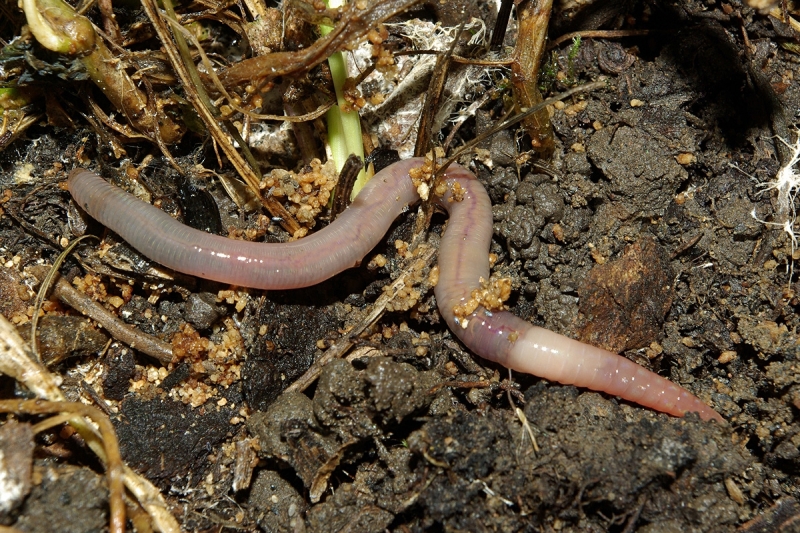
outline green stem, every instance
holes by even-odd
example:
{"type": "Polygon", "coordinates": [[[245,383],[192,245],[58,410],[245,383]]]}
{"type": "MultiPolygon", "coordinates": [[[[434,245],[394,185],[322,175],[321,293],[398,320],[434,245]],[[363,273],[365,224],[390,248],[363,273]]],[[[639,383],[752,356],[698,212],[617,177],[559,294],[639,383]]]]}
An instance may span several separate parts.
{"type": "MultiPolygon", "coordinates": [[[[347,68],[346,59],[342,52],[336,52],[329,57],[328,61],[335,90],[338,105],[331,108],[327,113],[328,141],[336,169],[340,172],[349,156],[354,154],[364,161],[363,145],[359,115],[357,111],[342,111],[348,106],[344,96],[344,87],[347,77],[347,68]]],[[[352,190],[351,200],[354,198],[367,181],[366,173],[362,168],[352,190]]],[[[343,0],[328,0],[327,4],[329,8],[340,7],[344,4],[343,0]]],[[[321,26],[320,31],[324,35],[330,32],[333,28],[321,26]]]]}

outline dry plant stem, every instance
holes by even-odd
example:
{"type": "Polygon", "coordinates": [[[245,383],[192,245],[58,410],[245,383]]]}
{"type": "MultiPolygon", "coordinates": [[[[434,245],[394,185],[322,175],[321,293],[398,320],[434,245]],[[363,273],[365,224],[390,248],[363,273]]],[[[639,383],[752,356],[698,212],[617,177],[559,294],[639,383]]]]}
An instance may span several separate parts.
{"type": "Polygon", "coordinates": [[[320,109],[329,110],[336,102],[321,106],[317,111],[294,117],[287,116],[255,113],[239,106],[226,90],[216,73],[212,64],[197,38],[172,18],[173,14],[168,13],[166,20],[172,28],[177,42],[179,51],[199,93],[205,105],[217,116],[216,110],[204,91],[198,70],[193,67],[185,41],[182,46],[180,40],[185,38],[190,40],[200,56],[206,70],[206,76],[211,79],[214,86],[225,98],[228,105],[236,111],[253,119],[266,120],[273,120],[291,122],[301,122],[313,120],[323,113],[320,109]]]}
{"type": "Polygon", "coordinates": [[[23,115],[15,120],[12,126],[9,127],[7,118],[10,114],[8,110],[3,113],[3,124],[0,130],[0,151],[2,151],[23,134],[29,127],[38,122],[44,115],[40,114],[28,115],[23,115]]]}
{"type": "Polygon", "coordinates": [[[0,400],[0,412],[35,415],[63,413],[67,415],[87,417],[92,420],[98,425],[105,452],[106,459],[105,463],[109,489],[110,523],[109,529],[113,533],[124,533],[126,521],[125,514],[125,505],[123,499],[124,485],[123,487],[124,470],[116,436],[113,426],[107,416],[101,411],[95,407],[76,402],[71,402],[39,400],[0,400]]]}
{"type": "MultiPolygon", "coordinates": [[[[52,289],[52,295],[82,314],[96,321],[117,340],[129,346],[166,364],[172,361],[172,349],[171,345],[147,334],[123,322],[99,304],[73,287],[69,282],[60,277],[52,289]]],[[[28,270],[44,283],[45,283],[51,269],[44,267],[33,267],[28,270]]],[[[36,337],[32,333],[32,339],[36,337]]]]}
{"type": "Polygon", "coordinates": [[[52,295],[82,314],[98,322],[112,337],[136,350],[154,358],[166,365],[172,361],[173,355],[171,345],[147,334],[123,322],[99,304],[73,287],[70,283],[62,278],[58,280],[53,289],[52,295]]]}
{"type": "Polygon", "coordinates": [[[102,91],[117,109],[124,114],[137,130],[150,136],[160,135],[167,143],[177,142],[182,133],[181,127],[165,115],[158,113],[148,105],[148,101],[125,71],[124,62],[115,57],[97,35],[91,23],[86,17],[77,14],[71,6],[61,0],[23,0],[25,14],[34,35],[43,46],[55,52],[78,57],[91,79],[102,91]]]}
{"type": "Polygon", "coordinates": [[[98,145],[107,145],[109,150],[113,153],[113,158],[119,160],[126,156],[127,152],[118,138],[110,133],[96,117],[84,113],[80,113],[92,131],[97,135],[98,145]]]}
{"type": "Polygon", "coordinates": [[[68,412],[52,416],[32,426],[32,430],[35,435],[43,431],[47,431],[48,429],[70,422],[68,421],[76,416],[72,413],[68,412]]]}
{"type": "Polygon", "coordinates": [[[800,22],[793,17],[789,16],[785,9],[779,8],[777,7],[770,10],[769,15],[781,21],[785,24],[789,24],[794,31],[800,33],[800,22]]]}
{"type": "Polygon", "coordinates": [[[111,41],[118,45],[122,43],[122,37],[120,29],[116,21],[113,11],[113,6],[111,0],[98,0],[98,5],[103,17],[103,26],[111,41]]]}
{"type": "Polygon", "coordinates": [[[461,381],[451,380],[449,381],[442,381],[435,385],[429,390],[429,394],[435,394],[444,387],[469,389],[474,388],[489,388],[493,385],[489,380],[471,381],[461,381]]]}
{"type": "Polygon", "coordinates": [[[181,128],[166,116],[159,117],[155,111],[149,107],[146,96],[142,93],[124,69],[124,62],[115,57],[98,37],[94,51],[87,56],[80,59],[91,79],[101,90],[111,102],[113,106],[121,112],[137,130],[153,138],[158,133],[166,144],[171,144],[177,142],[183,134],[181,128]]]}
{"type": "Polygon", "coordinates": [[[290,52],[278,52],[246,59],[230,67],[222,73],[221,78],[226,87],[233,87],[245,84],[257,86],[277,77],[305,72],[326,60],[332,53],[342,50],[349,44],[364,36],[379,23],[392,17],[419,3],[422,0],[372,0],[366,8],[359,8],[364,2],[350,2],[343,12],[342,18],[329,34],[317,40],[310,46],[302,50],[290,52]]]}
{"type": "Polygon", "coordinates": [[[422,252],[418,257],[413,258],[411,265],[404,269],[388,290],[384,292],[366,312],[354,327],[344,336],[339,339],[323,353],[305,373],[287,388],[287,391],[295,391],[300,392],[306,390],[319,376],[323,367],[333,360],[342,357],[353,345],[356,338],[379,319],[384,313],[387,305],[396,297],[398,293],[406,287],[406,276],[416,270],[430,266],[435,256],[435,248],[429,247],[422,252]]]}
{"type": "MultiPolygon", "coordinates": [[[[553,0],[523,0],[517,6],[519,34],[511,62],[512,82],[517,109],[521,111],[534,106],[542,101],[542,96],[538,88],[538,71],[544,50],[544,46],[553,0]]],[[[547,110],[544,109],[525,119],[522,124],[531,138],[533,149],[542,154],[549,154],[554,148],[554,142],[552,128],[547,110]]]]}
{"type": "MultiPolygon", "coordinates": [[[[77,203],[92,216],[118,233],[147,257],[181,272],[236,285],[266,289],[285,289],[311,286],[357,264],[383,237],[396,217],[420,198],[408,172],[423,165],[423,159],[415,158],[394,163],[374,176],[347,210],[329,226],[307,238],[289,243],[273,244],[236,241],[198,231],[181,224],[162,211],[113,186],[87,170],[77,169],[70,174],[69,189],[77,203]]],[[[439,280],[435,293],[440,312],[450,328],[475,354],[512,369],[563,383],[605,392],[657,410],[680,416],[688,412],[698,412],[703,419],[723,420],[718,414],[686,390],[623,357],[534,326],[506,311],[485,309],[471,296],[483,280],[489,280],[489,250],[492,234],[492,211],[489,196],[473,174],[454,164],[443,177],[447,192],[435,202],[451,215],[439,249],[439,280]],[[451,196],[454,190],[462,192],[457,200],[451,196]]]]}
{"type": "MultiPolygon", "coordinates": [[[[212,78],[227,100],[238,110],[247,114],[247,111],[240,108],[234,104],[233,100],[222,87],[211,64],[197,39],[177,22],[177,16],[173,8],[171,0],[161,0],[166,12],[163,20],[172,26],[174,42],[180,55],[183,60],[182,64],[188,73],[192,82],[191,88],[196,91],[202,105],[208,110],[215,119],[219,119],[221,114],[208,95],[195,65],[184,36],[188,36],[193,42],[212,78]]],[[[238,145],[242,155],[255,175],[258,181],[262,180],[258,164],[238,130],[229,120],[223,120],[223,124],[228,133],[238,145]]],[[[258,191],[253,191],[255,195],[259,196],[258,191]]],[[[183,173],[180,168],[178,172],[183,173]]]]}
{"type": "MultiPolygon", "coordinates": [[[[214,106],[209,97],[203,85],[184,37],[183,29],[177,21],[177,18],[173,8],[171,0],[162,1],[166,15],[163,20],[169,23],[173,29],[173,39],[179,53],[183,61],[183,64],[192,81],[192,87],[197,93],[204,106],[208,108],[215,116],[219,116],[219,112],[214,106]]],[[[196,48],[201,54],[203,59],[206,63],[207,69],[210,65],[202,49],[197,42],[196,48]]],[[[229,96],[225,93],[226,99],[231,100],[229,96]]],[[[214,72],[212,67],[211,72],[214,72]]]]}
{"type": "MultiPolygon", "coordinates": [[[[57,384],[56,377],[43,366],[35,362],[27,351],[27,347],[14,326],[4,316],[0,315],[0,372],[7,375],[21,383],[37,396],[55,402],[62,402],[66,399],[57,384]]],[[[180,529],[174,517],[169,513],[166,503],[158,490],[148,481],[124,466],[124,484],[151,517],[156,528],[163,533],[180,533],[180,529]]],[[[81,417],[70,420],[70,425],[76,429],[92,451],[103,463],[107,462],[105,447],[98,432],[81,417]]]]}
{"type": "Polygon", "coordinates": [[[451,58],[463,31],[463,21],[446,54],[437,56],[433,72],[425,98],[424,104],[420,116],[417,139],[415,144],[414,155],[419,158],[430,152],[433,125],[435,110],[439,109],[439,105],[446,83],[451,58]]]}
{"type": "Polygon", "coordinates": [[[513,60],[509,59],[486,59],[472,58],[457,56],[453,56],[452,61],[456,63],[478,66],[501,67],[510,66],[513,60]]]}
{"type": "Polygon", "coordinates": [[[651,30],[587,30],[572,32],[562,35],[550,42],[547,46],[547,50],[553,49],[562,43],[567,41],[571,41],[577,37],[582,39],[587,38],[609,39],[614,38],[619,38],[639,36],[645,36],[654,32],[651,30]]]}
{"type": "Polygon", "coordinates": [[[150,19],[174,69],[180,78],[186,92],[186,97],[191,103],[215,140],[246,183],[273,217],[278,217],[281,221],[281,225],[293,236],[301,227],[291,214],[275,199],[262,197],[259,187],[259,179],[255,172],[231,143],[230,139],[212,113],[203,103],[193,83],[191,76],[183,63],[164,20],[157,7],[154,0],[142,0],[142,5],[147,15],[150,19]]]}
{"type": "Polygon", "coordinates": [[[9,376],[18,381],[39,397],[54,401],[64,401],[65,398],[59,388],[55,377],[42,365],[34,360],[28,349],[28,347],[17,331],[16,327],[7,320],[4,316],[0,314],[0,372],[9,376]]]}
{"type": "Polygon", "coordinates": [[[271,120],[288,122],[293,123],[302,123],[309,122],[321,117],[335,104],[332,100],[324,104],[320,104],[315,110],[306,113],[294,115],[292,114],[283,116],[281,115],[273,115],[265,114],[253,115],[253,118],[256,118],[264,120],[271,120]]]}
{"type": "Polygon", "coordinates": [[[135,139],[152,140],[149,136],[139,133],[131,127],[124,124],[121,124],[111,119],[89,94],[85,94],[85,100],[95,117],[109,128],[114,131],[124,136],[128,139],[135,139]]]}
{"type": "MultiPolygon", "coordinates": [[[[154,140],[164,156],[175,170],[181,175],[185,174],[183,167],[177,162],[170,152],[166,142],[161,135],[160,130],[157,128],[154,132],[154,140]]],[[[156,101],[156,96],[151,83],[147,77],[143,77],[142,82],[151,101],[156,101]]]]}
{"type": "Polygon", "coordinates": [[[75,247],[83,240],[96,237],[89,235],[85,235],[73,240],[59,255],[56,259],[53,264],[40,281],[41,281],[40,287],[36,298],[33,315],[31,321],[31,331],[30,335],[31,345],[31,350],[37,361],[41,362],[41,358],[38,352],[37,333],[37,328],[41,307],[48,291],[53,281],[58,274],[58,271],[62,263],[75,247]]]}
{"type": "Polygon", "coordinates": [[[521,122],[544,109],[548,106],[578,94],[591,91],[605,87],[609,83],[605,78],[600,80],[582,85],[566,91],[555,96],[547,99],[537,104],[525,111],[514,115],[508,119],[504,118],[489,130],[462,146],[451,156],[440,165],[434,176],[439,178],[447,169],[452,164],[463,154],[467,153],[497,133],[521,122]]]}
{"type": "Polygon", "coordinates": [[[254,20],[259,18],[263,19],[267,17],[267,9],[265,4],[263,0],[245,0],[245,4],[254,20]]]}

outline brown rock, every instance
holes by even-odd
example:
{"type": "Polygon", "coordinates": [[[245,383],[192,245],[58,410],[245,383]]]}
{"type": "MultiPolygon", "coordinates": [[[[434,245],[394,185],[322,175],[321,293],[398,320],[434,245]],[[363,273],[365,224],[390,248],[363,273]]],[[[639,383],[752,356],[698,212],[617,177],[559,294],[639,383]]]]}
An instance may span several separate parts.
{"type": "Polygon", "coordinates": [[[577,334],[581,341],[617,352],[647,346],[659,336],[665,316],[672,303],[674,275],[670,266],[668,254],[650,236],[645,236],[625,250],[621,257],[604,265],[598,265],[592,269],[583,287],[578,289],[581,301],[579,309],[584,321],[577,334]]]}

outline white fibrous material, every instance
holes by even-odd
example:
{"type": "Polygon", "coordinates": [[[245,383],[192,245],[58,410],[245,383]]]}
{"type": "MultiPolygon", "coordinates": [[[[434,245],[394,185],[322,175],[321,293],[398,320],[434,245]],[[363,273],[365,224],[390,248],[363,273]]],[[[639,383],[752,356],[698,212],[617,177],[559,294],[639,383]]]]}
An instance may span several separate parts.
{"type": "MultiPolygon", "coordinates": [[[[362,86],[371,93],[378,92],[385,96],[381,103],[369,103],[362,111],[363,121],[373,124],[378,143],[381,147],[397,150],[401,158],[413,157],[417,128],[437,56],[432,54],[398,56],[396,71],[388,76],[377,71],[367,77],[362,86]]],[[[476,73],[488,70],[484,67],[458,66],[452,65],[444,96],[433,123],[433,131],[438,132],[447,121],[458,115],[457,110],[465,100],[471,100],[471,93],[479,88],[481,77],[476,73]]],[[[449,27],[415,19],[399,24],[386,24],[391,31],[402,35],[409,39],[417,50],[445,52],[450,49],[453,40],[458,34],[459,27],[449,27]]],[[[473,19],[464,26],[464,31],[470,36],[469,45],[482,45],[486,37],[486,29],[482,20],[473,19]]]]}
{"type": "Polygon", "coordinates": [[[767,225],[780,227],[790,237],[793,255],[797,248],[798,238],[795,228],[797,213],[795,202],[800,183],[800,175],[797,168],[800,161],[800,132],[796,132],[798,138],[793,146],[782,139],[778,139],[791,149],[792,153],[790,160],[779,169],[773,181],[758,184],[766,191],[776,190],[777,194],[776,202],[777,206],[776,221],[770,222],[760,219],[754,209],[752,213],[753,218],[767,225]]]}

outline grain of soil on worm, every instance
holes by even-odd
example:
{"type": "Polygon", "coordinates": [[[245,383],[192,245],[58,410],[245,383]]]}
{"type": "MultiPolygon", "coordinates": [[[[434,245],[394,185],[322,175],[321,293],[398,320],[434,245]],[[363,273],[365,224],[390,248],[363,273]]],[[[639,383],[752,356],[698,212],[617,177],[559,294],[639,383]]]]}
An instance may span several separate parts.
{"type": "MultiPolygon", "coordinates": [[[[186,531],[213,530],[223,525],[250,531],[574,531],[732,531],[776,505],[795,514],[790,498],[800,499],[800,374],[796,285],[784,270],[792,249],[786,235],[757,222],[775,212],[771,200],[748,175],[765,182],[779,169],[770,117],[741,55],[743,23],[755,52],[754,63],[791,118],[800,106],[798,59],[777,45],[777,25],[734,2],[745,18],[740,23],[716,3],[682,2],[680,8],[648,3],[651,28],[684,29],[635,40],[584,40],[568,74],[582,82],[602,73],[613,77],[615,90],[597,92],[554,112],[553,121],[559,146],[551,163],[559,178],[514,167],[515,139],[502,133],[486,145],[476,172],[494,201],[496,267],[512,278],[515,291],[510,305],[516,314],[560,333],[628,349],[626,355],[690,389],[732,422],[726,427],[660,415],[602,395],[516,375],[512,399],[525,415],[530,434],[508,403],[507,371],[468,357],[438,318],[428,294],[421,300],[428,312],[388,314],[357,348],[364,357],[330,364],[311,391],[279,395],[350,323],[354,313],[375,301],[398,268],[395,240],[411,240],[413,220],[400,219],[378,250],[389,260],[383,269],[361,267],[308,290],[253,295],[248,301],[216,284],[181,278],[167,295],[102,279],[83,281],[130,323],[165,340],[179,336],[190,357],[167,372],[124,346],[113,345],[99,365],[81,352],[55,366],[72,398],[85,397],[88,385],[112,407],[125,460],[160,486],[186,531]],[[247,472],[255,465],[252,480],[236,493],[232,489],[235,469],[247,472]],[[628,67],[625,58],[635,45],[639,54],[628,67]],[[440,384],[454,374],[461,387],[440,384]]],[[[40,183],[66,179],[54,163],[73,160],[88,132],[65,132],[38,125],[0,154],[0,187],[25,204],[0,203],[0,311],[6,316],[24,314],[30,302],[21,270],[59,253],[48,243],[66,235],[67,194],[40,183]],[[34,181],[18,179],[27,164],[34,181]],[[24,229],[16,219],[27,221],[41,236],[24,229]]],[[[44,531],[54,512],[81,531],[97,531],[96,510],[104,510],[93,463],[78,443],[53,430],[36,441],[76,472],[36,455],[37,485],[17,512],[0,520],[24,531],[44,531]],[[83,513],[70,520],[64,500],[83,513]]],[[[112,264],[139,280],[150,265],[121,245],[108,252],[112,264]]],[[[164,164],[147,174],[162,191],[173,191],[175,180],[164,164]]],[[[222,192],[211,190],[222,209],[223,224],[244,226],[222,192]]],[[[90,139],[86,153],[112,171],[120,165],[90,139]]],[[[74,258],[61,270],[70,278],[86,274],[74,258]]],[[[486,128],[493,119],[481,113],[464,133],[486,128]]],[[[13,396],[13,382],[0,377],[0,395],[13,396]]],[[[561,70],[568,72],[567,44],[558,49],[561,70]]],[[[434,218],[434,234],[445,219],[434,218]]],[[[178,154],[188,167],[191,154],[178,154]]],[[[86,249],[83,261],[97,261],[86,249]]]]}

